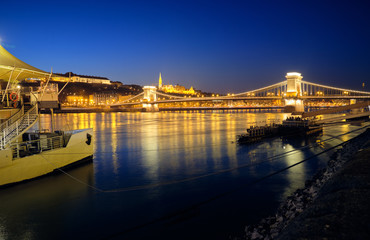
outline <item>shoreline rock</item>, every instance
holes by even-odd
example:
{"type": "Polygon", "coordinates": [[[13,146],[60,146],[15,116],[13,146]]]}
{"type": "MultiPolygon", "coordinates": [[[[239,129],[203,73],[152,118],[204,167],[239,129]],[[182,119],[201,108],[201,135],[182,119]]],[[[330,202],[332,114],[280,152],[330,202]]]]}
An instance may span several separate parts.
{"type": "MultiPolygon", "coordinates": [[[[321,193],[322,187],[340,171],[347,162],[351,162],[351,160],[356,153],[363,150],[364,146],[368,148],[370,153],[370,129],[367,129],[365,132],[343,144],[342,147],[332,154],[326,168],[320,170],[313,176],[311,180],[306,180],[304,189],[298,189],[281,204],[275,215],[262,219],[257,225],[246,226],[244,239],[297,239],[295,238],[288,238],[290,234],[285,231],[290,223],[305,212],[316,200],[321,193]]],[[[294,229],[289,228],[292,232],[294,229]]],[[[299,226],[295,226],[297,229],[299,226]]],[[[294,236],[299,237],[300,235],[294,236]]]]}

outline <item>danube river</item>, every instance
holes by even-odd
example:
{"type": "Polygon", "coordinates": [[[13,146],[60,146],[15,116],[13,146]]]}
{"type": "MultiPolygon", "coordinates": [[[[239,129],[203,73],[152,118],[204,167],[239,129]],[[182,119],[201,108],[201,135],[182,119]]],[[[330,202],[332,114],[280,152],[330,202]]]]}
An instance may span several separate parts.
{"type": "MultiPolygon", "coordinates": [[[[254,223],[261,218],[274,213],[281,201],[298,188],[320,168],[324,167],[332,152],[327,152],[280,173],[264,179],[265,177],[355,136],[362,131],[354,132],[342,136],[338,135],[358,129],[358,126],[345,125],[325,128],[323,134],[315,138],[290,140],[277,138],[246,146],[240,146],[235,143],[236,135],[242,133],[249,125],[262,124],[266,121],[281,120],[289,115],[281,113],[258,113],[242,111],[227,111],[198,112],[123,113],[100,113],[56,114],[56,126],[65,130],[84,128],[93,128],[95,149],[93,161],[66,172],[46,177],[0,190],[0,239],[225,239],[242,235],[245,225],[254,223]]],[[[42,128],[50,128],[50,115],[41,115],[42,128]]]]}

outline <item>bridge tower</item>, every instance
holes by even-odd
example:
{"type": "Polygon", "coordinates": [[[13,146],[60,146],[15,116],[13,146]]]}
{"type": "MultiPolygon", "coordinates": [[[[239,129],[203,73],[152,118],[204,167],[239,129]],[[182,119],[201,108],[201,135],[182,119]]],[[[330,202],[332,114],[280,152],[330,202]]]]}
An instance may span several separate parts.
{"type": "Polygon", "coordinates": [[[301,73],[295,72],[288,72],[286,76],[287,82],[287,89],[285,101],[285,112],[293,112],[295,111],[300,112],[304,112],[304,107],[303,100],[299,99],[302,95],[301,86],[301,81],[303,77],[301,73]]]}
{"type": "Polygon", "coordinates": [[[294,72],[290,72],[286,74],[287,84],[287,97],[297,97],[302,96],[301,89],[301,81],[303,77],[302,75],[301,77],[301,73],[294,72]]]}
{"type": "Polygon", "coordinates": [[[157,96],[156,89],[158,89],[154,86],[144,86],[143,89],[144,91],[143,104],[142,104],[145,109],[150,112],[158,111],[158,106],[159,105],[155,104],[150,103],[153,102],[157,101],[157,96]]]}

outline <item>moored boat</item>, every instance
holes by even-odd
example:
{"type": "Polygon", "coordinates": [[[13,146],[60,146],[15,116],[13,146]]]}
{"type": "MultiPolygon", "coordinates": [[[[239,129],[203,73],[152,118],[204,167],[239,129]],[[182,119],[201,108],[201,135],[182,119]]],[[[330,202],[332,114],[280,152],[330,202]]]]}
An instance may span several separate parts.
{"type": "Polygon", "coordinates": [[[279,127],[279,135],[282,136],[287,137],[306,136],[322,132],[323,128],[322,125],[317,124],[316,125],[314,121],[307,119],[303,119],[300,117],[288,117],[287,119],[283,121],[281,125],[279,127]]]}
{"type": "Polygon", "coordinates": [[[246,133],[237,135],[237,142],[240,144],[248,144],[258,142],[262,140],[267,138],[278,137],[292,137],[307,136],[322,132],[322,125],[318,124],[311,120],[305,119],[298,117],[289,117],[280,124],[273,124],[262,126],[252,126],[246,130],[246,133]]]}
{"type": "Polygon", "coordinates": [[[54,171],[57,169],[69,166],[84,161],[91,160],[93,155],[93,143],[92,139],[93,133],[92,129],[85,129],[68,132],[40,133],[25,133],[23,136],[31,137],[33,140],[19,142],[10,144],[5,148],[0,150],[0,186],[12,184],[28,180],[45,175],[54,171]]]}
{"type": "Polygon", "coordinates": [[[58,88],[48,84],[52,74],[33,67],[23,62],[16,58],[0,46],[0,75],[7,83],[4,90],[0,87],[0,187],[17,183],[39,177],[50,173],[58,169],[63,168],[82,161],[92,159],[94,147],[93,140],[93,129],[85,129],[69,131],[55,131],[53,120],[53,109],[58,108],[58,88]],[[50,130],[42,130],[40,122],[40,108],[46,109],[50,109],[52,122],[50,130]],[[19,79],[25,79],[27,78],[35,78],[39,81],[46,80],[43,85],[36,89],[26,89],[17,84],[19,79]],[[37,131],[31,132],[29,131],[38,121],[39,127],[37,131]]]}

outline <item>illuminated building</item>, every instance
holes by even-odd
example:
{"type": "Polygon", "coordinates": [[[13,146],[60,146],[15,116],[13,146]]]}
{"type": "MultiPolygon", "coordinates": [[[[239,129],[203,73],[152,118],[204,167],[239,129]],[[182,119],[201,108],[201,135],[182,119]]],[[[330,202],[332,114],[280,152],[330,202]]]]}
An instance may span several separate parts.
{"type": "Polygon", "coordinates": [[[113,104],[117,102],[118,102],[119,98],[117,94],[111,93],[94,93],[93,96],[93,101],[95,105],[106,105],[113,104]]]}
{"type": "Polygon", "coordinates": [[[64,74],[56,74],[52,76],[52,80],[55,81],[68,82],[66,81],[75,82],[79,82],[97,84],[111,84],[111,82],[108,78],[102,77],[92,76],[80,75],[70,72],[68,72],[64,74]]]}
{"type": "Polygon", "coordinates": [[[193,89],[192,85],[190,89],[186,89],[184,86],[178,85],[178,84],[174,86],[172,85],[163,85],[162,80],[161,74],[160,72],[159,77],[158,89],[164,92],[169,93],[185,94],[190,95],[195,95],[198,93],[193,89]]]}
{"type": "Polygon", "coordinates": [[[89,106],[94,105],[93,96],[91,95],[87,96],[75,95],[71,95],[66,97],[66,104],[72,106],[89,106]]]}

